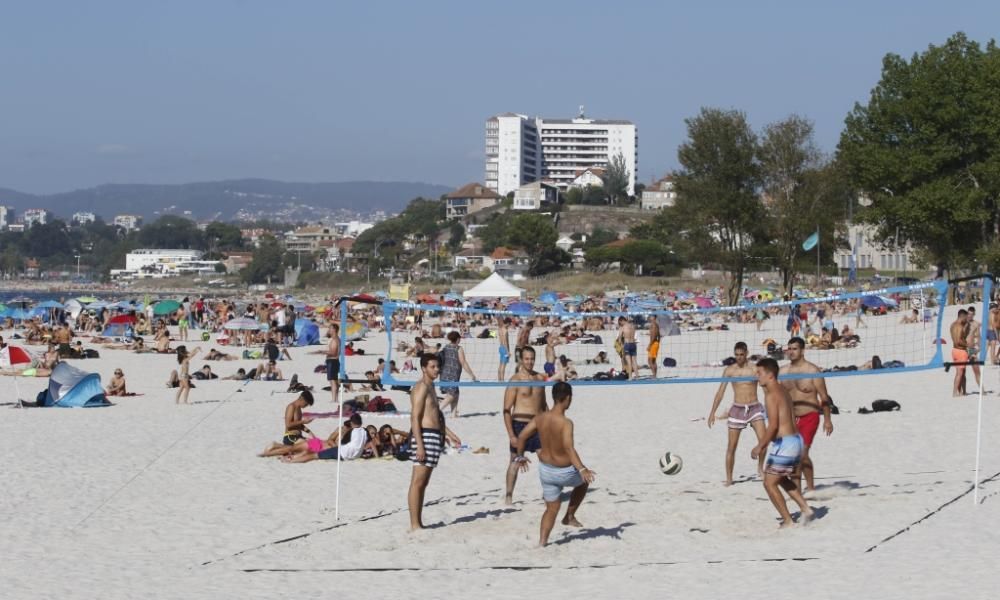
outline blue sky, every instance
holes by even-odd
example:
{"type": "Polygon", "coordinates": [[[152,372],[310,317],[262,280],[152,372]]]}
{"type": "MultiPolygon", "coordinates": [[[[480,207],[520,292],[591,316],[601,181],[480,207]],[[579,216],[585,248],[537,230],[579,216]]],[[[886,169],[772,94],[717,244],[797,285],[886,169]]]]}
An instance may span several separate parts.
{"type": "Polygon", "coordinates": [[[795,112],[814,120],[820,147],[833,152],[845,117],[855,101],[864,101],[879,78],[881,59],[888,51],[908,56],[961,30],[984,44],[1000,21],[1000,5],[995,2],[699,2],[417,2],[203,1],[141,2],[7,2],[0,7],[0,186],[43,194],[111,182],[174,183],[257,176],[295,181],[402,180],[456,185],[483,179],[483,126],[488,115],[510,111],[550,117],[570,117],[582,103],[591,117],[631,119],[639,126],[639,179],[645,181],[677,166],[676,149],[685,137],[684,121],[704,105],[745,110],[756,128],[795,112]]]}

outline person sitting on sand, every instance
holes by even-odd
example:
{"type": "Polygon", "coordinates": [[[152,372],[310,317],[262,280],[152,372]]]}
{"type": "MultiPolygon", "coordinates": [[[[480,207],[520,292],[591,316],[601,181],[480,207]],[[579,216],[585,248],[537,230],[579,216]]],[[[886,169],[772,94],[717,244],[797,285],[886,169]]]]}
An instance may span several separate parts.
{"type": "Polygon", "coordinates": [[[60,362],[60,356],[57,348],[54,343],[49,343],[48,348],[44,355],[41,363],[44,368],[50,369],[54,369],[56,365],[60,362]]]}
{"type": "Polygon", "coordinates": [[[256,370],[256,379],[264,381],[280,381],[284,380],[281,370],[276,366],[276,362],[273,360],[269,360],[260,365],[256,370]]]}
{"type": "Polygon", "coordinates": [[[113,377],[112,376],[106,389],[106,396],[127,396],[128,394],[126,388],[126,381],[122,370],[119,368],[114,371],[113,377]]]}
{"type": "Polygon", "coordinates": [[[135,338],[134,342],[132,346],[132,351],[137,354],[148,353],[154,353],[158,352],[153,348],[150,348],[145,345],[143,338],[139,337],[140,338],[135,338]]]}
{"type": "Polygon", "coordinates": [[[606,351],[601,351],[592,359],[587,359],[586,364],[609,364],[606,351]]]}
{"type": "Polygon", "coordinates": [[[900,324],[912,324],[920,322],[919,313],[918,309],[912,309],[911,313],[902,317],[900,324]]]}
{"type": "Polygon", "coordinates": [[[161,320],[159,328],[154,336],[156,353],[172,353],[173,351],[170,347],[170,337],[169,332],[161,320]]]}
{"type": "Polygon", "coordinates": [[[405,432],[394,428],[388,424],[384,424],[378,431],[376,439],[382,455],[387,455],[398,456],[401,452],[408,453],[407,443],[409,438],[409,432],[405,432]]]}
{"type": "Polygon", "coordinates": [[[881,358],[877,355],[873,355],[872,359],[866,362],[858,368],[861,370],[877,370],[883,368],[883,364],[881,358]]]}
{"type": "Polygon", "coordinates": [[[221,352],[213,348],[211,348],[205,357],[205,360],[210,361],[230,361],[239,360],[239,358],[235,356],[221,352]]]}

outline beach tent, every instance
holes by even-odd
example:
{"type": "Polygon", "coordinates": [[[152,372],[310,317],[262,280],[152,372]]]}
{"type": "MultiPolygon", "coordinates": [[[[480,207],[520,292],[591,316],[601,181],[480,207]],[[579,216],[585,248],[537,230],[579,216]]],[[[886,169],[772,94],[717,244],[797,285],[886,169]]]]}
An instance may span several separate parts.
{"type": "Polygon", "coordinates": [[[522,298],[526,290],[517,287],[507,281],[497,273],[494,273],[477,285],[463,293],[464,298],[522,298]]]}
{"type": "Polygon", "coordinates": [[[308,319],[296,319],[295,324],[295,331],[296,337],[295,346],[301,346],[319,344],[320,340],[319,326],[314,322],[308,319]]]}
{"type": "Polygon", "coordinates": [[[133,335],[131,324],[124,322],[109,322],[103,330],[102,335],[106,337],[123,338],[128,337],[132,337],[133,335]]]}
{"type": "Polygon", "coordinates": [[[87,373],[64,362],[56,365],[51,375],[48,388],[38,394],[38,406],[53,407],[89,407],[106,406],[110,404],[105,395],[101,384],[100,377],[97,373],[87,373]]]}

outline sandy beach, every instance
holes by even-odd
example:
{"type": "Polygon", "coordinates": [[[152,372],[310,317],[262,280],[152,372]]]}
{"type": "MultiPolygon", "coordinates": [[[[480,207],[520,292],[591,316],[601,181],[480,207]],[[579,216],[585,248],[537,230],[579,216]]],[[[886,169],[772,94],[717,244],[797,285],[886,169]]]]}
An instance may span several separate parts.
{"type": "MultiPolygon", "coordinates": [[[[749,458],[753,435],[744,431],[736,462],[736,486],[722,487],[725,423],[709,429],[705,422],[717,384],[577,387],[571,412],[581,458],[599,475],[578,515],[583,529],[555,526],[549,548],[535,549],[542,504],[535,465],[519,480],[513,507],[502,504],[507,455],[500,388],[462,390],[462,417],[448,424],[470,447],[488,446],[490,454],[455,453],[444,456],[429,486],[424,518],[430,530],[407,533],[406,494],[410,464],[382,458],[341,463],[340,521],[334,515],[336,460],[293,465],[254,456],[269,442],[281,439],[287,382],[197,381],[189,406],[177,406],[164,382],[177,361],[171,356],[101,349],[101,359],[71,361],[76,367],[100,373],[105,385],[115,368],[122,368],[134,397],[113,399],[115,407],[88,409],[12,409],[15,379],[4,377],[0,425],[0,593],[5,598],[267,598],[343,593],[436,598],[459,595],[480,598],[547,595],[553,597],[715,598],[737,593],[748,597],[995,598],[1000,502],[1000,415],[997,367],[987,367],[983,434],[981,503],[974,507],[972,495],[977,396],[951,399],[951,375],[940,370],[833,379],[828,386],[841,409],[832,437],[819,437],[812,451],[819,489],[806,496],[820,516],[813,523],[782,532],[749,458]],[[667,449],[683,456],[684,470],[676,476],[663,476],[656,461],[667,449]],[[855,411],[881,397],[899,401],[902,411],[863,415],[855,411]]],[[[333,410],[313,347],[290,349],[294,360],[280,363],[283,372],[317,388],[315,412],[333,410]]],[[[361,345],[371,354],[347,359],[349,372],[359,375],[385,351],[385,335],[373,332],[361,345]]],[[[22,398],[33,399],[47,379],[17,379],[22,398]]],[[[406,416],[365,416],[365,423],[409,428],[406,416]]],[[[210,363],[221,376],[258,363],[242,361],[210,363]]],[[[331,432],[338,419],[325,417],[310,425],[319,436],[331,432]]],[[[401,411],[409,411],[405,393],[388,392],[401,411]]]]}

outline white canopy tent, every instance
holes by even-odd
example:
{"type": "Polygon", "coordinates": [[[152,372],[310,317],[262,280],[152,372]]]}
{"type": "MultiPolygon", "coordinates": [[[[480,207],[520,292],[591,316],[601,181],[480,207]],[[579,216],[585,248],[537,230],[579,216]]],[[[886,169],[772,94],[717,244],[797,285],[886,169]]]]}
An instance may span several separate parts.
{"type": "Polygon", "coordinates": [[[525,290],[517,287],[510,283],[497,273],[494,273],[472,288],[462,293],[465,298],[521,298],[525,295],[525,290]]]}

